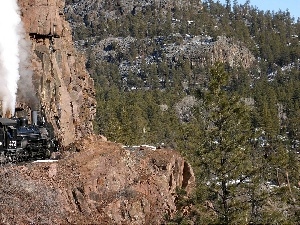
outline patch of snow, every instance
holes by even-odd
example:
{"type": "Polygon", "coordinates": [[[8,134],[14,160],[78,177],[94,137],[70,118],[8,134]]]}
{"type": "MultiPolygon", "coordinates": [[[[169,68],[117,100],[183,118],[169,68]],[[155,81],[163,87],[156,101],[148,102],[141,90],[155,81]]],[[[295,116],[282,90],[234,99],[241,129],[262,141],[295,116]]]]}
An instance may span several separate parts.
{"type": "Polygon", "coordinates": [[[59,161],[57,160],[37,160],[32,163],[51,163],[59,161]]]}

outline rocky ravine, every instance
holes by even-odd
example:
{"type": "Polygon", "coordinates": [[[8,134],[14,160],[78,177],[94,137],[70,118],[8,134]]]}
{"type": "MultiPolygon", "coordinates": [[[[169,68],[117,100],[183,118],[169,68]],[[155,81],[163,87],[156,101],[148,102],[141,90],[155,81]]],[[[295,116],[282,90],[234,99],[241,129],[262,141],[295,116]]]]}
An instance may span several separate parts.
{"type": "Polygon", "coordinates": [[[123,224],[137,225],[146,224],[162,224],[166,215],[172,216],[176,211],[176,207],[174,203],[176,195],[176,187],[182,188],[188,191],[193,187],[194,177],[191,167],[176,151],[165,149],[152,150],[147,148],[125,149],[120,145],[102,140],[97,136],[90,136],[74,144],[72,148],[77,151],[64,153],[64,159],[54,162],[33,163],[24,165],[14,166],[7,165],[1,168],[0,173],[1,182],[0,193],[0,222],[6,224],[123,224]]]}
{"type": "Polygon", "coordinates": [[[162,224],[166,215],[172,216],[176,211],[175,201],[176,195],[176,187],[182,188],[189,192],[193,188],[194,176],[190,165],[175,151],[164,149],[151,150],[146,148],[126,149],[119,144],[108,142],[104,137],[93,135],[92,122],[95,112],[95,102],[93,81],[89,76],[84,67],[85,60],[74,49],[69,27],[62,12],[65,2],[58,0],[19,0],[20,7],[28,38],[32,43],[32,49],[35,86],[48,121],[53,124],[55,133],[59,137],[64,150],[59,161],[49,162],[27,163],[12,165],[0,165],[0,224],[144,224],[162,224]]]}

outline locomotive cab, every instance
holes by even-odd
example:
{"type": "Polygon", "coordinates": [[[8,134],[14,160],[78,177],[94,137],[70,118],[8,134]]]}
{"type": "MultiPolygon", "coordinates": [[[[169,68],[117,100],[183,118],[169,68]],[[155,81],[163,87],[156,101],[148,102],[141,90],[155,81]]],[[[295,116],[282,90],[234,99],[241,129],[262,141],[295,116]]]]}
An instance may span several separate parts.
{"type": "Polygon", "coordinates": [[[16,150],[17,148],[17,132],[16,128],[12,126],[8,126],[7,129],[6,134],[7,138],[6,139],[6,143],[7,149],[16,150]]]}

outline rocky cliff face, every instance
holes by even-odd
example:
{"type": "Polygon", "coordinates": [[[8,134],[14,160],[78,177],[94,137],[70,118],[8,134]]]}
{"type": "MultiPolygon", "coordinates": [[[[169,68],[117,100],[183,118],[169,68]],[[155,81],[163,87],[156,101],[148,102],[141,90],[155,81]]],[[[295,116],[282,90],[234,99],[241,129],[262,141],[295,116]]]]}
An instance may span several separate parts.
{"type": "Polygon", "coordinates": [[[163,224],[165,216],[172,216],[176,211],[175,199],[177,186],[188,191],[193,187],[194,177],[191,167],[176,151],[165,149],[150,149],[144,148],[126,149],[117,144],[108,142],[96,136],[90,136],[73,145],[73,149],[77,151],[76,153],[66,152],[64,158],[58,161],[34,163],[16,166],[6,165],[0,169],[1,186],[0,191],[1,200],[0,209],[0,222],[6,224],[118,224],[122,225],[163,224]]]}
{"type": "Polygon", "coordinates": [[[95,114],[96,105],[93,80],[89,76],[85,69],[85,59],[74,49],[69,25],[65,20],[63,12],[64,1],[58,0],[19,0],[19,5],[21,9],[22,19],[25,26],[26,33],[32,44],[32,62],[34,73],[34,83],[42,109],[47,121],[53,125],[56,136],[61,140],[61,144],[65,146],[82,137],[92,132],[92,121],[95,114]]]}

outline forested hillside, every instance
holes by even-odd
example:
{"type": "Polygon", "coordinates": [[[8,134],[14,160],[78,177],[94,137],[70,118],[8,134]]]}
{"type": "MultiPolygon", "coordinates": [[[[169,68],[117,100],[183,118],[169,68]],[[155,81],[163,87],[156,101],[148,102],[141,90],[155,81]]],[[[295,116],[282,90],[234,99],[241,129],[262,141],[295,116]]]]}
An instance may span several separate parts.
{"type": "Polygon", "coordinates": [[[179,190],[178,205],[179,210],[178,217],[169,219],[171,224],[186,224],[229,223],[281,223],[285,222],[296,223],[300,222],[300,187],[298,183],[300,179],[299,155],[300,133],[300,22],[291,17],[288,11],[264,12],[250,5],[250,0],[241,5],[228,0],[226,6],[211,0],[201,2],[197,1],[109,1],[66,0],[65,13],[73,28],[73,35],[76,45],[87,57],[86,65],[96,84],[97,96],[97,113],[95,124],[97,131],[112,140],[128,145],[151,144],[175,148],[188,158],[194,167],[198,180],[197,193],[189,199],[179,197],[183,190],[179,190]]]}

